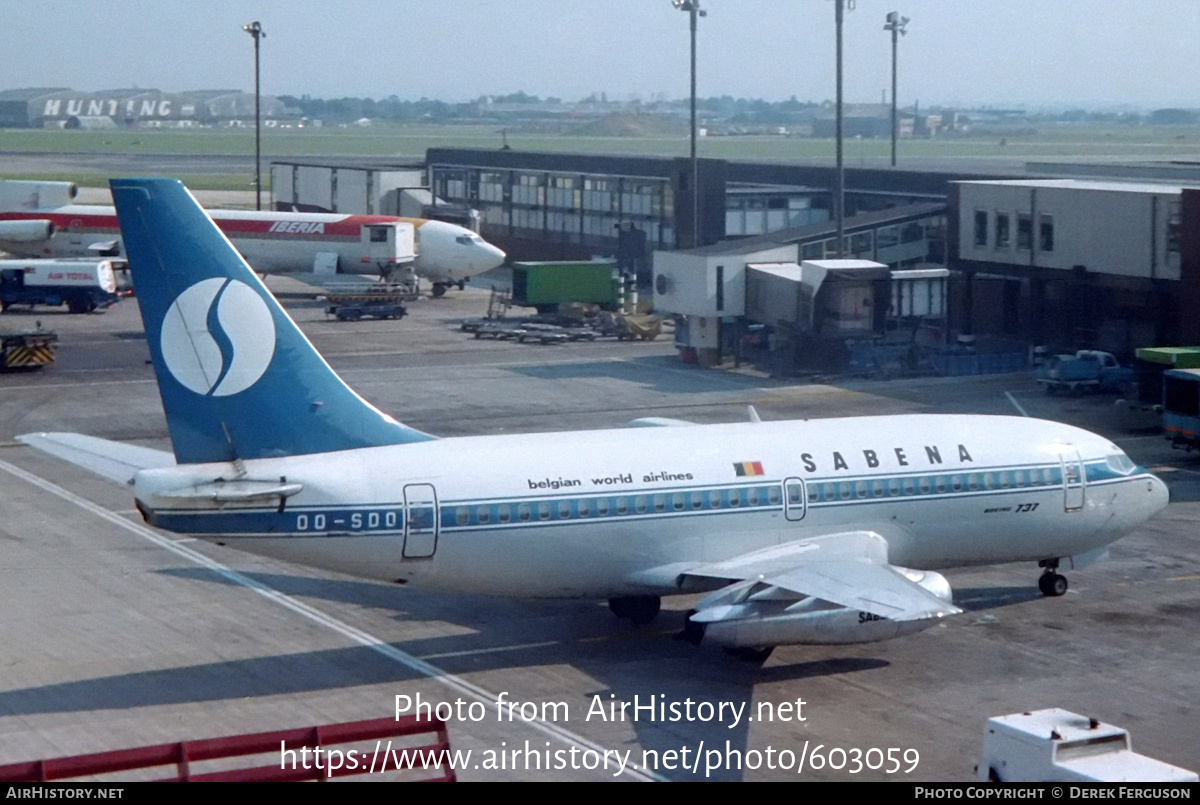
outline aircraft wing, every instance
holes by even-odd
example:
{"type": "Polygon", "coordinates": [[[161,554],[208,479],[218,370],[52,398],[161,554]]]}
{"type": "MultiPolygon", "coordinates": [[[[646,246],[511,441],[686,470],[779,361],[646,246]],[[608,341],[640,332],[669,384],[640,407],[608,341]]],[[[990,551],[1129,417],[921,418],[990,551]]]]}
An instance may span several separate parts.
{"type": "Polygon", "coordinates": [[[74,433],[32,433],[16,436],[17,440],[30,446],[122,484],[130,482],[138,470],[174,466],[176,462],[173,453],[74,433]]]}
{"type": "Polygon", "coordinates": [[[727,579],[744,582],[718,591],[701,604],[700,608],[731,602],[724,600],[739,593],[746,597],[755,589],[771,586],[895,620],[913,620],[954,614],[963,611],[911,580],[887,562],[887,543],[880,535],[869,531],[854,531],[827,535],[790,542],[688,570],[684,575],[727,579]]]}

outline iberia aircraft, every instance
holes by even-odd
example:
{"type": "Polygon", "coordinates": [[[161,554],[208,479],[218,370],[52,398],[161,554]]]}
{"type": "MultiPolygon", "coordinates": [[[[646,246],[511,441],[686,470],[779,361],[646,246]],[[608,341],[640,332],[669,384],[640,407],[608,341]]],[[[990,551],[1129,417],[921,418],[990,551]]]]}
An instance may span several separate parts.
{"type": "Polygon", "coordinates": [[[607,598],[614,613],[644,623],[657,615],[661,595],[708,591],[688,618],[684,635],[760,661],[778,644],[867,642],[914,633],[958,612],[940,568],[1027,560],[1044,566],[1041,590],[1052,597],[1067,590],[1060,563],[1084,564],[1167,505],[1167,487],[1108,440],[1079,428],[1035,419],[996,416],[922,415],[704,425],[657,419],[634,423],[677,426],[526,435],[436,438],[398,422],[363,400],[334,373],[179,181],[123,178],[111,182],[173,445],[173,454],[74,434],[28,434],[22,441],[132,486],[138,509],[152,526],[312,566],[450,591],[516,596],[607,598]]]}
{"type": "MultiPolygon", "coordinates": [[[[443,221],[385,216],[211,209],[208,214],[254,270],[264,274],[287,273],[388,276],[400,265],[410,264],[418,277],[428,280],[439,297],[451,284],[462,286],[469,277],[503,264],[505,253],[466,228],[443,221]],[[332,254],[335,259],[318,259],[332,254]]],[[[72,204],[76,188],[72,183],[0,180],[0,249],[21,258],[49,257],[54,259],[121,255],[121,235],[115,210],[110,206],[72,204]]]]}

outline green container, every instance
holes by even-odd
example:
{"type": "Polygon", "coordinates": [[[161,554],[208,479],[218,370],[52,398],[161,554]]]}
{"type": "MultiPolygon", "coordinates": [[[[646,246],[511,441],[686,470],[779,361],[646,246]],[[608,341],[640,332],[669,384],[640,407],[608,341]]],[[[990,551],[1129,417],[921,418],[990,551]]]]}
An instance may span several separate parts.
{"type": "Polygon", "coordinates": [[[1137,350],[1137,359],[1144,361],[1165,365],[1175,369],[1200,368],[1200,347],[1161,347],[1159,348],[1141,348],[1137,350]]]}
{"type": "Polygon", "coordinates": [[[596,304],[611,311],[619,305],[619,286],[614,261],[555,261],[551,262],[515,262],[512,267],[512,299],[515,304],[549,310],[574,302],[596,304]]]}

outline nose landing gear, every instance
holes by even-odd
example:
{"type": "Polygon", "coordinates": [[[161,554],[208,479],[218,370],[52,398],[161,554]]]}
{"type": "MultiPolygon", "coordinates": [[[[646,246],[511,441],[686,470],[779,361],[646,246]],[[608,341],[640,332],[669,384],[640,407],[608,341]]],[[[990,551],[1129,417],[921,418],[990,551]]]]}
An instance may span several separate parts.
{"type": "Polygon", "coordinates": [[[635,624],[642,625],[652,622],[658,614],[661,606],[661,600],[659,596],[648,595],[619,597],[609,599],[609,607],[613,614],[620,618],[629,620],[635,624]]]}
{"type": "Polygon", "coordinates": [[[1056,572],[1059,564],[1059,559],[1041,560],[1038,565],[1045,569],[1038,582],[1039,589],[1045,597],[1058,597],[1064,595],[1068,589],[1068,583],[1066,577],[1056,572]]]}

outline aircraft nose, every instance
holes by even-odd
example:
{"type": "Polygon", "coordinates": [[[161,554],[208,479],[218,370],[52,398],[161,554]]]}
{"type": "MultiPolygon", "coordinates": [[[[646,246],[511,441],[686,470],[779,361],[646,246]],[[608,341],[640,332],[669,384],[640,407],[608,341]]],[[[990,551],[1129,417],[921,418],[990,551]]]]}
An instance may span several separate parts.
{"type": "Polygon", "coordinates": [[[1150,477],[1148,492],[1151,497],[1151,504],[1153,512],[1157,513],[1168,506],[1170,496],[1169,491],[1165,483],[1156,476],[1152,475],[1150,477]]]}
{"type": "Polygon", "coordinates": [[[481,270],[489,270],[501,265],[506,260],[506,253],[502,250],[491,244],[483,244],[483,254],[481,270]]]}

